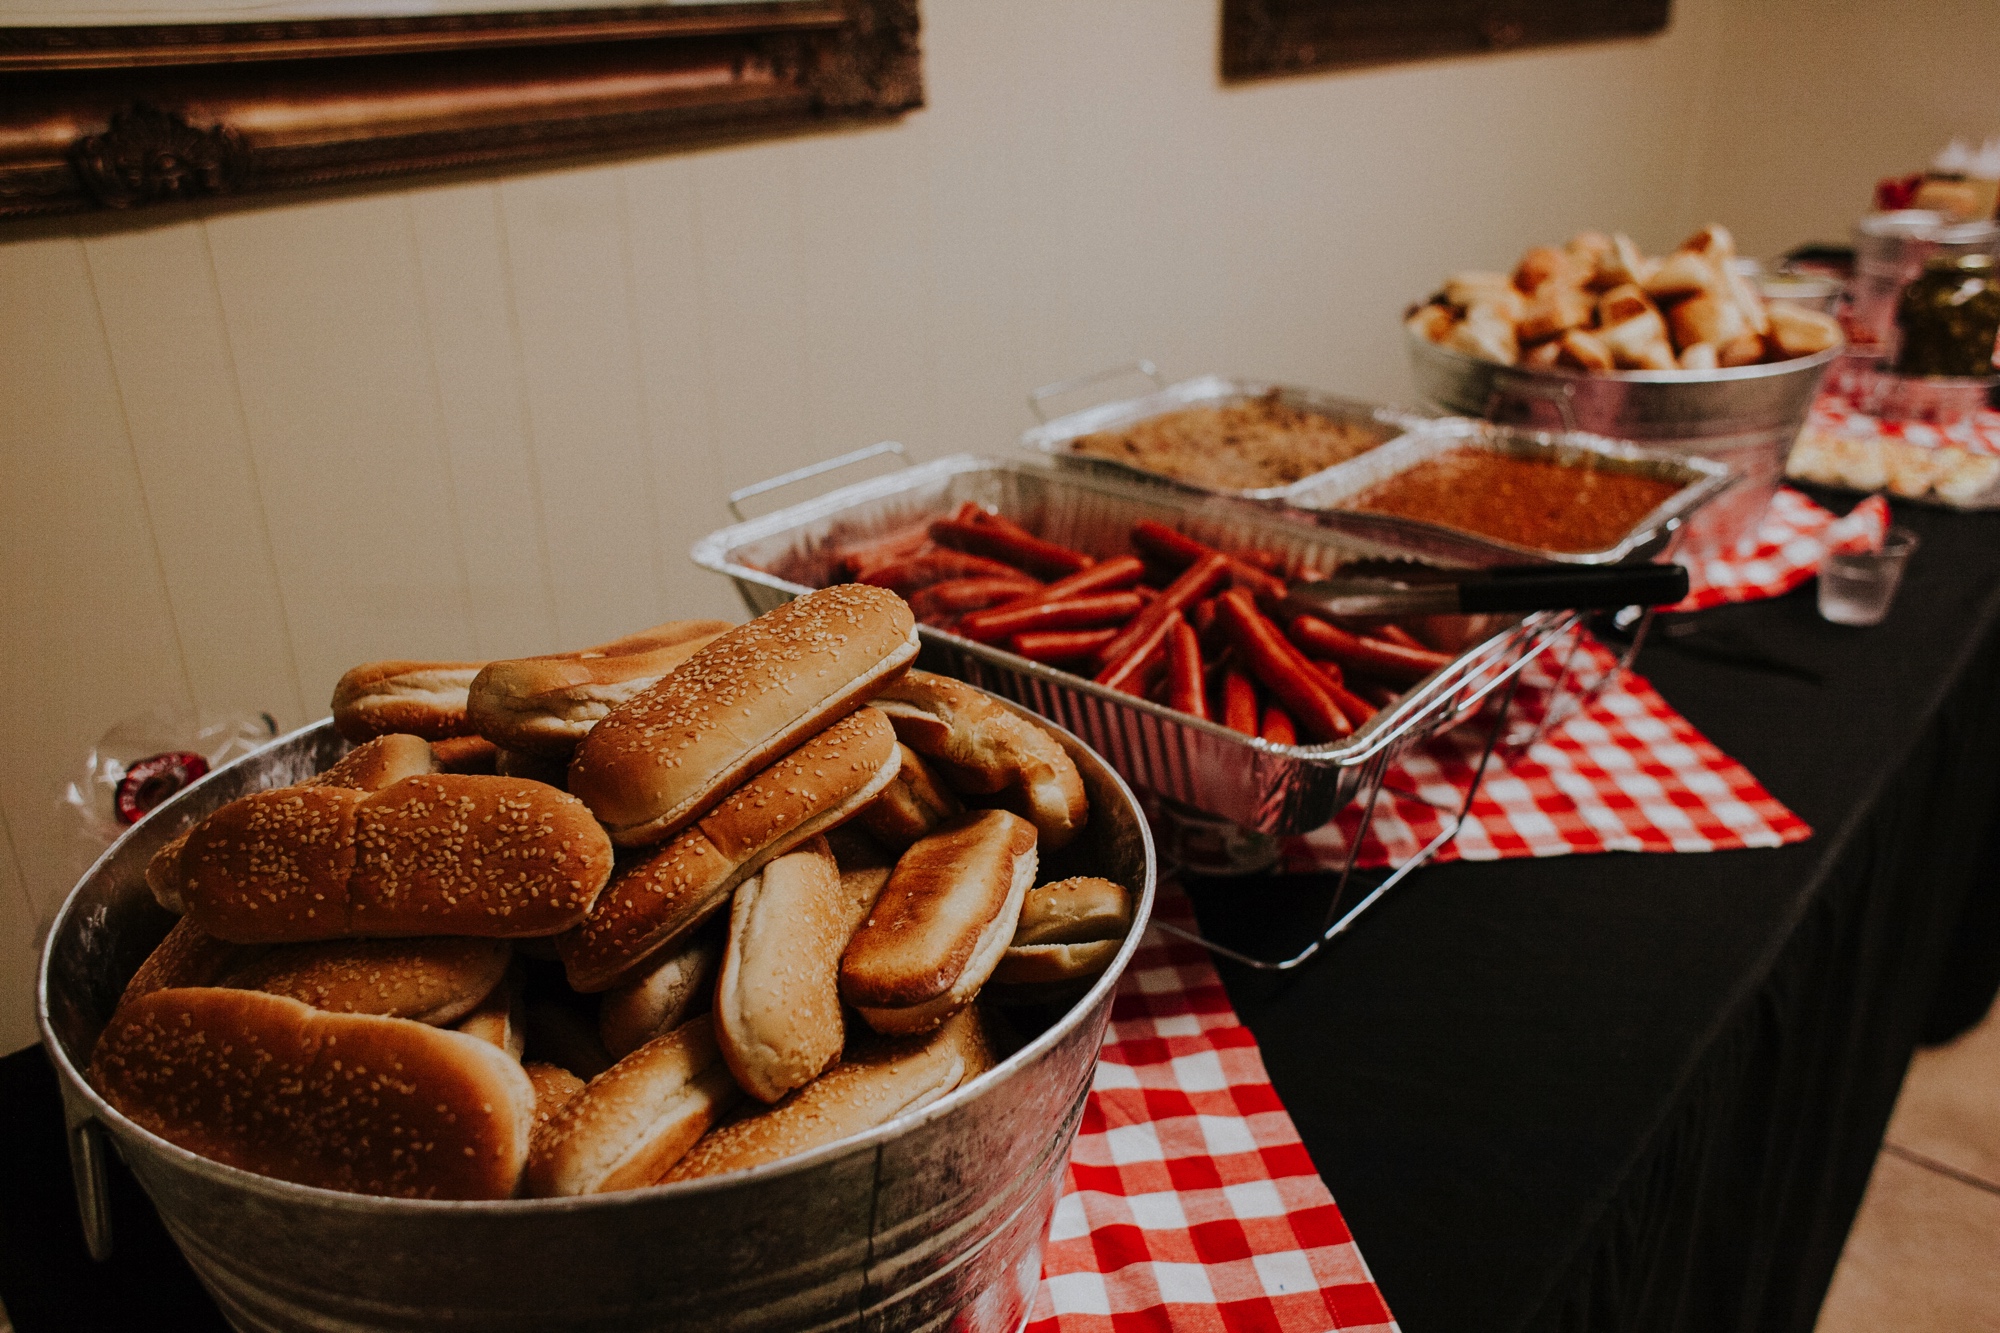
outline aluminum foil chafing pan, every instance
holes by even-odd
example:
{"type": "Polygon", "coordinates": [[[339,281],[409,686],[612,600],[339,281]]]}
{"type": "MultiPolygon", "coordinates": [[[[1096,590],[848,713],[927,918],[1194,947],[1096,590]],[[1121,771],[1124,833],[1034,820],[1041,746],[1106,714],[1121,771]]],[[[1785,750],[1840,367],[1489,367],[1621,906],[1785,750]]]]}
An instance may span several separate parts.
{"type": "Polygon", "coordinates": [[[220,769],[177,795],[120,839],[83,878],[59,911],[41,953],[37,1008],[42,1039],[59,1078],[86,1239],[101,1256],[111,1245],[103,1192],[107,1142],[131,1168],[201,1281],[235,1329],[314,1333],[412,1333],[470,1329],[502,1333],[636,1333],[640,1330],[952,1330],[956,1333],[1012,1333],[1024,1324],[1041,1269],[1044,1242],[1121,973],[1135,953],[1152,907],[1156,871],[1150,833],[1131,792],[1103,760],[1067,733],[1058,736],[1079,767],[1092,807],[1084,834],[1045,862],[1044,875],[1103,874],[1135,891],[1135,925],[1110,967],[1077,1002],[996,1067],[916,1114],[792,1159],[713,1178],[580,1198],[471,1202],[404,1200],[342,1193],[274,1180],[200,1157],[158,1138],[115,1111],[82,1078],[93,1047],[129,977],[173,923],[142,883],[145,864],[162,844],[229,799],[319,773],[349,748],[323,721],[220,769]]]}
{"type": "Polygon", "coordinates": [[[1403,438],[1330,471],[1319,483],[1290,497],[1294,507],[1316,511],[1318,522],[1342,532],[1411,547],[1440,563],[1482,566],[1531,562],[1596,565],[1645,560],[1669,552],[1693,513],[1737,480],[1731,468],[1715,460],[1671,454],[1579,432],[1540,432],[1463,418],[1448,418],[1419,424],[1403,438]],[[1573,552],[1526,546],[1441,525],[1343,508],[1344,503],[1368,488],[1440,455],[1467,449],[1511,457],[1537,459],[1655,478],[1675,483],[1678,489],[1635,523],[1619,541],[1597,551],[1573,552]]]}
{"type": "Polygon", "coordinates": [[[1039,452],[1062,466],[1117,474],[1194,493],[1224,495],[1244,500],[1284,503],[1298,491],[1327,476],[1332,467],[1284,485],[1244,489],[1206,487],[1116,460],[1079,453],[1073,448],[1078,438],[1098,432],[1126,429],[1168,413],[1194,407],[1225,407],[1275,394],[1279,402],[1366,430],[1376,437],[1377,447],[1403,434],[1410,424],[1428,415],[1352,400],[1311,389],[1262,381],[1209,375],[1176,383],[1146,396],[1105,403],[1054,419],[1025,432],[1019,443],[1025,448],[1039,452]]]}
{"type": "MultiPolygon", "coordinates": [[[[1362,789],[1368,771],[1470,712],[1522,665],[1566,636],[1578,622],[1575,612],[1542,612],[1494,632],[1380,712],[1343,742],[1311,746],[1276,746],[934,627],[920,626],[924,667],[985,687],[1075,731],[1135,785],[1260,833],[1289,834],[1319,828],[1362,789]]],[[[1141,484],[1098,473],[959,455],[862,482],[712,534],[692,549],[696,564],[732,578],[750,609],[758,613],[835,579],[835,559],[846,546],[950,511],[966,499],[991,506],[1048,538],[1099,556],[1125,552],[1130,524],[1142,518],[1160,519],[1220,548],[1265,550],[1280,558],[1290,573],[1326,572],[1353,560],[1428,558],[1397,542],[1335,531],[1252,504],[1141,484]]]]}

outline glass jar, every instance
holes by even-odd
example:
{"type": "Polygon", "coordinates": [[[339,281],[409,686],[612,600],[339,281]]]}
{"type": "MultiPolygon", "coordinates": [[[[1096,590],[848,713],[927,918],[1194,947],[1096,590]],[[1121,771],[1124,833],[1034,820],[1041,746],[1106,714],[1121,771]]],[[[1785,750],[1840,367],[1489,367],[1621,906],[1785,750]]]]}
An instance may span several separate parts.
{"type": "Polygon", "coordinates": [[[1897,304],[1896,320],[1901,339],[1894,371],[1905,376],[1992,377],[1996,339],[2000,339],[2000,281],[1990,252],[1933,257],[1920,275],[1905,288],[1897,304]]]}

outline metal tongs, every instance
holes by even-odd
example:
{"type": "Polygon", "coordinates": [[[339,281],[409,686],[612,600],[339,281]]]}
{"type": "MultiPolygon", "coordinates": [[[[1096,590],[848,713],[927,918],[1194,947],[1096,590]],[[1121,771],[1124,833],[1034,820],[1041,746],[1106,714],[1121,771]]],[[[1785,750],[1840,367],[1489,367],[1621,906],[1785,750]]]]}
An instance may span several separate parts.
{"type": "Polygon", "coordinates": [[[1408,579],[1370,575],[1289,581],[1287,603],[1294,610],[1338,617],[1382,617],[1407,615],[1460,614],[1669,605],[1683,599],[1689,591],[1687,570],[1678,564],[1641,564],[1577,567],[1544,565],[1490,567],[1453,577],[1408,579]]]}

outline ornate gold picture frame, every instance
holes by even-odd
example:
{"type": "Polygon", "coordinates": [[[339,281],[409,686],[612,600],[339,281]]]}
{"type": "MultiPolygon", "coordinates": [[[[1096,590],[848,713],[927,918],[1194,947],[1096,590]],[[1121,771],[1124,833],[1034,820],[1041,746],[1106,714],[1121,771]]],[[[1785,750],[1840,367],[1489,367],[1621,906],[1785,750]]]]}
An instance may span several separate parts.
{"type": "Polygon", "coordinates": [[[923,104],[917,0],[769,0],[734,4],[649,4],[520,12],[129,26],[0,27],[0,218],[55,215],[735,139],[895,115],[923,104]]]}

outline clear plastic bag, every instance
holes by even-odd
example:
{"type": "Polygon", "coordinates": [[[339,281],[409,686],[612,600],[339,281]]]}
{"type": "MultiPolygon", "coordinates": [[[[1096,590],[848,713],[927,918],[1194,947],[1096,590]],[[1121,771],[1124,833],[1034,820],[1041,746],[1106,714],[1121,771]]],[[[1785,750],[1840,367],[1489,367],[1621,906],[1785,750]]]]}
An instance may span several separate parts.
{"type": "Polygon", "coordinates": [[[262,747],[277,736],[277,721],[268,713],[203,721],[190,711],[160,710],[123,720],[107,730],[83,758],[77,775],[63,785],[55,798],[73,835],[75,872],[79,876],[122,833],[180,789],[212,769],[262,747]]]}

